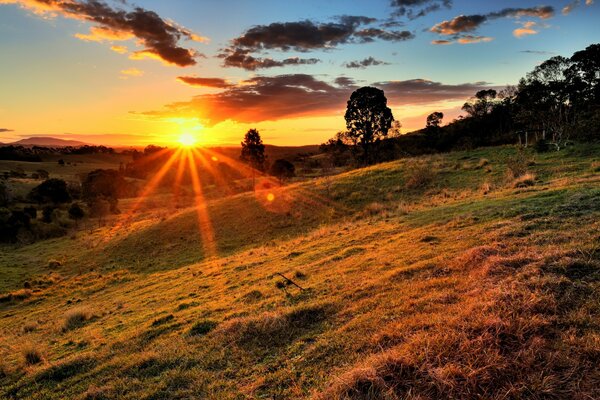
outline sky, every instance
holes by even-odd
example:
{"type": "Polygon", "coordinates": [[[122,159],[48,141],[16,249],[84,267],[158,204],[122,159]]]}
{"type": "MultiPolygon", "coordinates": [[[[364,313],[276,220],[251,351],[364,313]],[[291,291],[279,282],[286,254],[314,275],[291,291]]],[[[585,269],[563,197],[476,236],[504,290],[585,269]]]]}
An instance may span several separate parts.
{"type": "Polygon", "coordinates": [[[0,0],[0,143],[33,136],[49,136],[115,146],[175,143],[181,135],[193,135],[201,145],[237,145],[249,128],[258,128],[265,143],[279,145],[320,144],[345,127],[344,112],[349,95],[360,86],[374,86],[384,90],[395,119],[402,123],[402,133],[424,127],[426,116],[433,111],[443,111],[446,123],[459,116],[461,105],[480,88],[513,85],[542,61],[556,55],[568,56],[600,40],[600,1],[588,0],[517,1],[455,0],[305,0],[301,1],[243,0],[0,0]]]}

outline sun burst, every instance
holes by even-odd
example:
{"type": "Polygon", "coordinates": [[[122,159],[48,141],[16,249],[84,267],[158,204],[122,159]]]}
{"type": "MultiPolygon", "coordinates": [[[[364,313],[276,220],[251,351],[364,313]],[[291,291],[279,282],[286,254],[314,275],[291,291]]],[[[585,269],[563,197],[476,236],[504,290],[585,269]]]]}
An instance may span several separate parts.
{"type": "Polygon", "coordinates": [[[197,142],[197,138],[192,134],[188,133],[183,133],[178,139],[179,144],[183,147],[193,147],[195,146],[197,142]]]}

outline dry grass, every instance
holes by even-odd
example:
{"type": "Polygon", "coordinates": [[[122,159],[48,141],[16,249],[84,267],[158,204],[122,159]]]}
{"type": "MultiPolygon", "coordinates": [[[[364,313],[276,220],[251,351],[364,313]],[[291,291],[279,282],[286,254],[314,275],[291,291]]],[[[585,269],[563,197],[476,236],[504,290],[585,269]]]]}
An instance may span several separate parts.
{"type": "Polygon", "coordinates": [[[42,363],[44,360],[42,353],[38,348],[31,344],[28,344],[23,347],[21,351],[25,365],[30,366],[42,363]]]}
{"type": "Polygon", "coordinates": [[[600,398],[598,372],[600,303],[599,216],[599,177],[590,173],[591,156],[563,159],[563,153],[540,154],[536,165],[527,167],[544,181],[544,185],[516,191],[505,185],[504,169],[489,173],[473,167],[482,157],[501,167],[514,149],[496,148],[445,155],[435,162],[436,178],[421,190],[404,190],[412,162],[427,164],[430,157],[399,161],[346,173],[330,179],[329,190],[313,181],[284,187],[292,200],[286,207],[266,208],[251,193],[213,201],[208,207],[219,246],[214,257],[204,258],[194,209],[184,209],[162,222],[149,211],[115,234],[107,227],[77,235],[76,241],[59,239],[0,253],[7,279],[2,289],[9,292],[30,281],[33,294],[27,301],[0,303],[3,339],[0,354],[8,372],[0,384],[0,397],[36,399],[89,398],[200,398],[232,400],[242,398],[406,399],[429,398],[492,399],[600,398]],[[102,314],[84,313],[82,329],[63,331],[65,305],[90,304],[102,314]],[[19,350],[25,339],[43,351],[44,364],[27,368],[19,350]],[[286,286],[278,291],[276,272],[291,278],[307,290],[286,286]],[[68,260],[48,277],[48,259],[68,260]],[[23,335],[23,321],[37,321],[36,331],[23,335]],[[487,181],[495,189],[483,197],[481,185],[487,181]],[[363,218],[370,206],[380,218],[363,218]],[[461,171],[452,166],[465,163],[471,166],[461,171]],[[91,241],[90,248],[75,245],[91,241]]]}
{"type": "Polygon", "coordinates": [[[64,314],[64,320],[62,330],[67,331],[73,330],[81,327],[85,325],[88,321],[92,319],[93,315],[92,311],[86,307],[79,307],[71,309],[64,314]]]}
{"type": "Polygon", "coordinates": [[[427,187],[432,183],[436,176],[436,172],[432,163],[428,162],[414,162],[408,164],[406,168],[407,174],[407,178],[404,186],[408,189],[421,189],[427,187]]]}
{"type": "Polygon", "coordinates": [[[527,187],[534,186],[536,181],[536,177],[535,174],[531,173],[526,173],[522,175],[521,175],[513,180],[512,185],[513,188],[523,188],[527,187]]]}

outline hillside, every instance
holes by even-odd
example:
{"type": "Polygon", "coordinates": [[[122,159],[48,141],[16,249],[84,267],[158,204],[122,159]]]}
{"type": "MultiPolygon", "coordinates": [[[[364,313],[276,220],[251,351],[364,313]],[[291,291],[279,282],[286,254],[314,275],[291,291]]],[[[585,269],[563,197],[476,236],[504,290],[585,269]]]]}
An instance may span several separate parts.
{"type": "Polygon", "coordinates": [[[71,146],[76,147],[86,145],[87,143],[80,141],[63,139],[46,136],[37,136],[23,139],[10,143],[11,145],[32,146],[62,147],[71,146]]]}
{"type": "MultiPolygon", "coordinates": [[[[600,398],[600,177],[600,145],[587,145],[544,154],[529,153],[520,162],[513,147],[500,147],[395,161],[307,182],[210,201],[205,207],[164,210],[160,197],[130,219],[120,218],[118,228],[91,226],[74,235],[18,248],[1,247],[0,316],[0,398],[179,399],[397,399],[452,398],[470,399],[569,398],[600,398]],[[507,167],[527,167],[527,174],[517,179],[507,176],[507,167]],[[292,279],[299,287],[287,283],[278,273],[292,279]]],[[[123,216],[133,206],[122,201],[123,216]]]]}

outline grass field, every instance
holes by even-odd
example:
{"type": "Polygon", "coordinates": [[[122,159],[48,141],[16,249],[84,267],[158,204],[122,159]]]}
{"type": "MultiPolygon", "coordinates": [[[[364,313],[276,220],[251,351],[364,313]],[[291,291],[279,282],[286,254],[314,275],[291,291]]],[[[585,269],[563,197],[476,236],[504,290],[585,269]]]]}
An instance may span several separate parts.
{"type": "MultiPolygon", "coordinates": [[[[20,247],[0,247],[0,398],[60,399],[67,398],[96,399],[305,399],[521,399],[600,399],[600,207],[600,145],[574,146],[559,153],[527,154],[525,177],[515,178],[506,173],[517,151],[509,146],[402,160],[281,187],[209,201],[200,211],[211,218],[199,225],[195,207],[176,208],[160,195],[125,223],[117,218],[120,227],[92,225],[69,236],[20,247]],[[289,284],[280,273],[300,286],[289,284]]],[[[125,216],[134,200],[120,202],[125,216]]]]}

